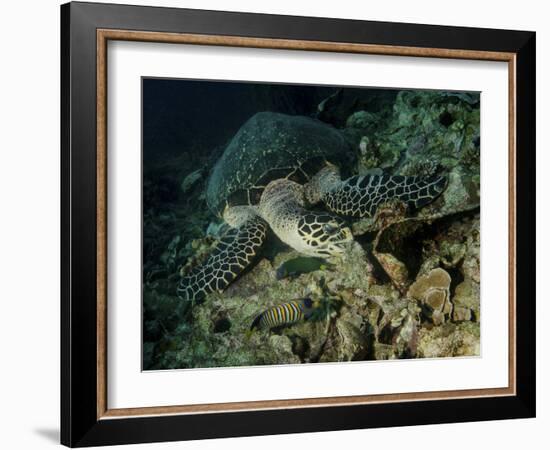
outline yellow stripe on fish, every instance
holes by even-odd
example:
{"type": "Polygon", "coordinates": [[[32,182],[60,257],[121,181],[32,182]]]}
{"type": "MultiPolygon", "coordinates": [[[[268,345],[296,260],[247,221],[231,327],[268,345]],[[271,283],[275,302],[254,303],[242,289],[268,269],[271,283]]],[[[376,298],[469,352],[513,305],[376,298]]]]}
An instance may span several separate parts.
{"type": "Polygon", "coordinates": [[[284,303],[271,307],[260,314],[255,318],[251,326],[251,329],[267,328],[268,329],[280,326],[292,324],[308,318],[311,314],[313,306],[313,301],[309,298],[305,298],[284,303]]]}

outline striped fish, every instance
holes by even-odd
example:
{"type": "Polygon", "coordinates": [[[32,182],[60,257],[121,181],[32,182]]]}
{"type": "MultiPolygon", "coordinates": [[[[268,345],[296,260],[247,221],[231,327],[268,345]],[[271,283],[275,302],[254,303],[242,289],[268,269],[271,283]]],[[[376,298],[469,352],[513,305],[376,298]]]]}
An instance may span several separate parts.
{"type": "Polygon", "coordinates": [[[258,315],[254,320],[251,326],[251,330],[263,328],[271,329],[272,328],[285,325],[292,324],[307,318],[311,315],[313,307],[313,301],[309,298],[303,298],[305,299],[296,300],[280,304],[270,308],[258,315]]]}

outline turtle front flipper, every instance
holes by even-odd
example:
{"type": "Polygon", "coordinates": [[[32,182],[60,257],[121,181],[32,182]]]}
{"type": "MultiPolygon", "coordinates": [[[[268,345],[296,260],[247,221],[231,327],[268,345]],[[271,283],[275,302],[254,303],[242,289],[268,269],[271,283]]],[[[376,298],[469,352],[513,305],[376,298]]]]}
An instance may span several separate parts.
{"type": "Polygon", "coordinates": [[[177,289],[178,296],[184,300],[198,300],[215,291],[222,292],[253,260],[264,242],[268,228],[266,222],[257,216],[251,216],[236,228],[231,228],[222,238],[208,258],[205,263],[195,268],[186,276],[182,278],[177,289]]]}
{"type": "Polygon", "coordinates": [[[394,199],[400,200],[410,207],[419,208],[432,202],[443,192],[447,184],[447,178],[443,176],[426,177],[408,176],[372,175],[374,176],[355,176],[341,182],[339,187],[328,192],[323,197],[324,203],[330,210],[338,214],[356,217],[370,217],[374,215],[379,205],[394,199]]]}
{"type": "Polygon", "coordinates": [[[322,170],[306,191],[312,199],[322,201],[328,209],[337,214],[355,217],[372,217],[380,204],[396,199],[414,208],[420,208],[434,201],[445,189],[447,185],[447,177],[443,175],[429,176],[430,177],[414,176],[377,175],[356,176],[341,181],[338,173],[333,166],[322,170]]]}

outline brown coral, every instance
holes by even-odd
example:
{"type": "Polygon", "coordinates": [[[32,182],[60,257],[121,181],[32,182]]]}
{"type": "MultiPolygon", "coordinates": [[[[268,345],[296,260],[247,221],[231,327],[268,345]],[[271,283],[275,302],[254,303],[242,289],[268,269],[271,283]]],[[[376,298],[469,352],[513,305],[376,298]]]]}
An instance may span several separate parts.
{"type": "Polygon", "coordinates": [[[419,276],[415,282],[409,287],[408,296],[421,302],[426,307],[427,313],[435,325],[439,325],[443,323],[446,317],[450,316],[452,309],[452,304],[450,301],[450,292],[451,276],[443,269],[437,268],[432,270],[426,275],[419,276]]]}

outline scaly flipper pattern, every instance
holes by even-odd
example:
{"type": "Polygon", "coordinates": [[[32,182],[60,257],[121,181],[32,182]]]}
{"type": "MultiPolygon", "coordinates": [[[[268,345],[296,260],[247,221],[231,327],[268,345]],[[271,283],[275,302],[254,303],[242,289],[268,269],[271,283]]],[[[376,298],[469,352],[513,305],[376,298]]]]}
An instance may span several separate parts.
{"type": "Polygon", "coordinates": [[[251,263],[264,242],[268,228],[266,222],[257,216],[253,216],[237,228],[231,228],[222,238],[204,264],[195,268],[186,276],[182,278],[177,289],[178,296],[184,300],[200,300],[208,294],[216,291],[221,292],[251,263]]]}
{"type": "Polygon", "coordinates": [[[379,176],[355,176],[335,184],[332,188],[324,191],[322,199],[328,209],[338,214],[356,217],[372,217],[375,213],[378,206],[383,203],[393,199],[397,199],[415,208],[419,208],[432,202],[445,190],[447,183],[447,176],[422,177],[418,176],[399,176],[381,175],[379,176]]]}

